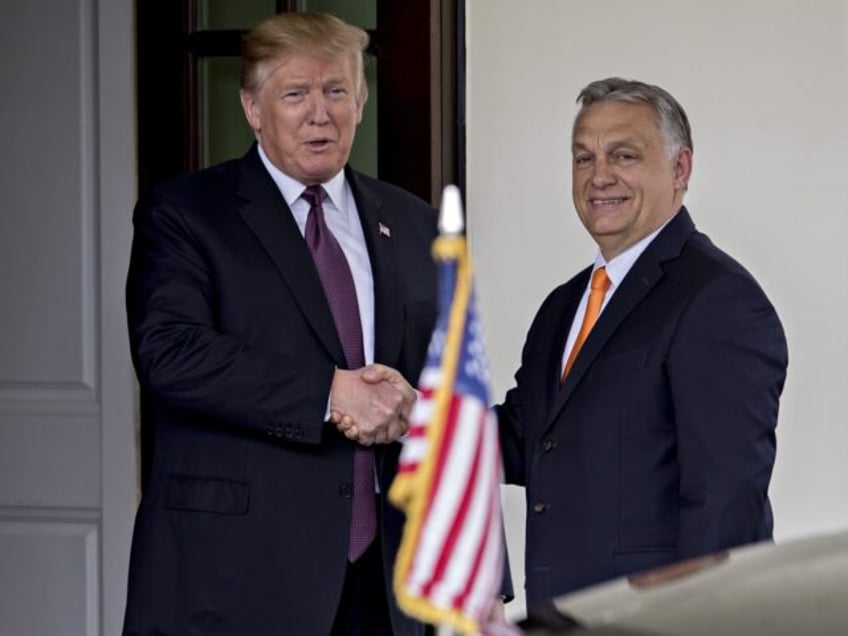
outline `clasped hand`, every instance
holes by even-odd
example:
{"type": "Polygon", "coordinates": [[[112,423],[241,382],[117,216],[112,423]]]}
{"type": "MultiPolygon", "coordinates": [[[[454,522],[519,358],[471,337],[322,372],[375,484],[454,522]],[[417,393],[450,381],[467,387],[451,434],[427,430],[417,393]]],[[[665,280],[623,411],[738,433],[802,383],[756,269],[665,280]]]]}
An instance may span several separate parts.
{"type": "Polygon", "coordinates": [[[407,431],[409,416],[416,398],[416,392],[396,369],[379,364],[373,364],[354,370],[337,369],[333,379],[330,396],[330,419],[346,437],[363,445],[384,444],[396,440],[407,431]]]}

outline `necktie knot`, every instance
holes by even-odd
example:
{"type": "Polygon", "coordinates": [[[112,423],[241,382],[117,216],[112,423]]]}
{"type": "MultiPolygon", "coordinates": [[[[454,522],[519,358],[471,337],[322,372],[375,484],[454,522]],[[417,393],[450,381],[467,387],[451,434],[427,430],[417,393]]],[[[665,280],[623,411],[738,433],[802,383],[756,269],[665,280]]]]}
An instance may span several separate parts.
{"type": "Polygon", "coordinates": [[[320,206],[326,196],[326,192],[322,186],[318,185],[313,185],[307,187],[303,192],[301,196],[312,207],[320,206]]]}
{"type": "Polygon", "coordinates": [[[599,291],[606,292],[610,285],[610,280],[606,273],[605,267],[600,267],[593,273],[590,285],[590,289],[594,291],[599,291]]]}

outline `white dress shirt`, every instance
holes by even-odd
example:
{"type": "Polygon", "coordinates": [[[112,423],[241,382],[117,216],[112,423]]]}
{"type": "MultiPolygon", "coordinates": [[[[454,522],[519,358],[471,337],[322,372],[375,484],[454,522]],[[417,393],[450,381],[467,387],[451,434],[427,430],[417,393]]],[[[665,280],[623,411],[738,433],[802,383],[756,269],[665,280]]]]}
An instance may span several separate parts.
{"type": "MultiPolygon", "coordinates": [[[[344,176],[345,172],[341,171],[322,185],[328,195],[323,204],[325,220],[344,253],[352,274],[358,303],[363,340],[364,360],[367,365],[374,361],[374,297],[373,276],[362,225],[351,189],[344,176]]],[[[301,196],[306,186],[287,175],[274,166],[259,145],[260,158],[276,184],[290,209],[301,232],[304,236],[310,204],[301,196]]]]}
{"type": "MultiPolygon", "coordinates": [[[[617,289],[638,258],[662,230],[668,222],[667,220],[662,226],[636,243],[626,250],[607,262],[599,250],[595,260],[592,273],[601,267],[606,267],[606,271],[610,284],[605,295],[601,309],[602,313],[617,289]]],[[[572,323],[566,343],[561,362],[560,375],[564,370],[566,362],[580,330],[585,314],[590,291],[591,275],[582,296],[572,323]]]]}

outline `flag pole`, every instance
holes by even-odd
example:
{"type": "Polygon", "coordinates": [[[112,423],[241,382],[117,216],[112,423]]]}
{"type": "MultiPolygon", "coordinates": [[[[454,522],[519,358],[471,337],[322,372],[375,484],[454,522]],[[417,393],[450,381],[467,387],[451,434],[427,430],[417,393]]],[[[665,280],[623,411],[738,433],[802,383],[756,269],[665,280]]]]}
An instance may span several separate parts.
{"type": "MultiPolygon", "coordinates": [[[[444,188],[442,201],[439,218],[439,231],[442,236],[448,235],[453,236],[461,234],[464,228],[464,223],[460,193],[457,187],[450,185],[444,188]]],[[[442,623],[437,626],[436,636],[455,636],[458,634],[449,623],[442,623]]]]}

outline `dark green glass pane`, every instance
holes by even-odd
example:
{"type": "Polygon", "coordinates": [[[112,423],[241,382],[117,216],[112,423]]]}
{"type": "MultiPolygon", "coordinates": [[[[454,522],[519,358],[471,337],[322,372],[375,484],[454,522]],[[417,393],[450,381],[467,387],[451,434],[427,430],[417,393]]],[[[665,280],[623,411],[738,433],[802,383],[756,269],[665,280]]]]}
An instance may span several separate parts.
{"type": "Polygon", "coordinates": [[[213,30],[246,29],[268,16],[276,13],[276,0],[198,0],[197,5],[196,26],[197,30],[213,30]]]}
{"type": "Polygon", "coordinates": [[[298,0],[298,10],[302,11],[323,12],[335,15],[349,23],[365,29],[376,29],[376,0],[298,0]]]}
{"type": "Polygon", "coordinates": [[[246,121],[240,102],[239,89],[240,59],[236,58],[218,58],[212,57],[199,60],[198,65],[200,114],[200,157],[203,167],[231,158],[241,156],[253,141],[253,133],[246,121]]]}

